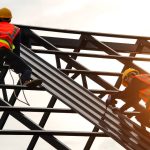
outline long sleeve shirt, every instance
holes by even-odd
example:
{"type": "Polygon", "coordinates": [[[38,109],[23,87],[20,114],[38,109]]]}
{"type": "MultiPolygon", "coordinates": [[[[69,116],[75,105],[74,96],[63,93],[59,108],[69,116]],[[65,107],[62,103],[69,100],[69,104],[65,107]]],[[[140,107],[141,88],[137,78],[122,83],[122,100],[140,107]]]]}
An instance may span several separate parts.
{"type": "Polygon", "coordinates": [[[20,47],[21,37],[21,33],[18,33],[13,42],[14,46],[15,44],[15,49],[12,51],[19,56],[20,56],[20,47]]]}

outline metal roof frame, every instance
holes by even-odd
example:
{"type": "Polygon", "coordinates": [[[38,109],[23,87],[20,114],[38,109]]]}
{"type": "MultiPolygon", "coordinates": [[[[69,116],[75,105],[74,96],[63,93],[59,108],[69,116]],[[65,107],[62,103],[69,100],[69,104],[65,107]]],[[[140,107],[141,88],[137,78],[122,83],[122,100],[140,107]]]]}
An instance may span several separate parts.
{"type": "MultiPolygon", "coordinates": [[[[34,135],[27,149],[34,149],[39,137],[43,138],[44,140],[57,149],[70,149],[67,145],[56,138],[55,135],[72,136],[90,136],[84,148],[86,150],[90,149],[93,143],[95,138],[100,136],[110,137],[127,149],[131,150],[135,149],[140,150],[149,149],[150,145],[149,139],[150,135],[148,131],[144,131],[134,122],[127,117],[129,113],[128,112],[123,114],[112,112],[111,107],[106,111],[105,103],[102,99],[106,94],[118,92],[121,84],[121,72],[92,71],[75,60],[80,57],[84,57],[114,59],[124,65],[122,71],[126,68],[133,67],[143,73],[147,73],[147,72],[132,62],[135,61],[141,61],[150,62],[149,58],[136,57],[136,54],[149,54],[150,50],[150,45],[149,41],[150,37],[146,37],[126,35],[121,35],[91,32],[55,29],[38,27],[18,25],[22,31],[22,35],[21,56],[31,67],[33,71],[32,78],[39,78],[43,79],[42,87],[30,89],[24,86],[20,85],[18,80],[17,85],[5,85],[4,79],[8,69],[7,66],[2,67],[0,76],[1,82],[0,88],[2,88],[4,100],[0,98],[0,111],[4,112],[1,118],[0,126],[1,130],[0,134],[9,135],[34,135]],[[57,131],[44,130],[44,127],[51,113],[57,113],[77,113],[86,119],[94,125],[93,131],[89,132],[57,131]],[[46,108],[31,108],[33,107],[25,108],[15,107],[16,98],[22,89],[27,90],[40,90],[49,92],[52,96],[46,108]],[[30,131],[20,130],[2,130],[5,124],[9,115],[11,115],[30,129],[30,131]],[[41,36],[33,31],[36,30],[72,34],[79,34],[79,39],[75,39],[59,37],[55,37],[41,36]],[[23,111],[34,112],[32,111],[44,112],[43,116],[38,125],[22,114],[23,111]],[[100,41],[95,38],[99,36],[101,37],[122,38],[132,39],[136,40],[136,44],[126,43],[111,42],[105,41],[100,41]],[[55,55],[56,63],[56,67],[53,66],[39,57],[36,53],[45,53],[51,55],[55,55]],[[87,77],[97,84],[104,88],[104,90],[99,90],[89,89],[88,86],[87,77]],[[114,76],[118,77],[115,85],[112,85],[101,77],[101,75],[114,76]],[[53,108],[57,100],[61,101],[71,109],[57,109],[53,108]],[[104,51],[107,55],[84,53],[80,52],[83,50],[92,51],[104,51]],[[14,89],[15,93],[8,99],[6,89],[14,89]],[[82,84],[78,84],[75,80],[80,74],[82,78],[82,84]],[[73,49],[73,52],[67,52],[60,50],[60,48],[73,49]],[[65,68],[61,68],[61,60],[65,61],[67,65],[65,68]],[[41,46],[45,48],[45,50],[31,48],[34,46],[41,46]],[[129,53],[129,56],[123,56],[119,53],[129,53]],[[99,93],[98,97],[93,93],[99,93]],[[99,132],[101,129],[103,133],[99,132]],[[73,74],[71,77],[68,75],[73,74]]],[[[138,109],[144,109],[140,105],[138,109]]],[[[136,113],[130,113],[130,115],[136,115],[136,113]]]]}

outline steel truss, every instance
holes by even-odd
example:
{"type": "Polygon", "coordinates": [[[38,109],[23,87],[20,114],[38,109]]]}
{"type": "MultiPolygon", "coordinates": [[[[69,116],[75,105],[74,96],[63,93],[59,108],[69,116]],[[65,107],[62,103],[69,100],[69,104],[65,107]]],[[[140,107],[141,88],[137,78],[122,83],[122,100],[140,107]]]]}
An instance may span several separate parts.
{"type": "MultiPolygon", "coordinates": [[[[32,78],[41,78],[43,81],[42,87],[39,87],[30,89],[25,86],[21,85],[19,81],[16,85],[9,85],[5,84],[5,79],[9,66],[1,66],[0,82],[1,81],[0,87],[2,90],[2,95],[0,101],[0,111],[3,112],[0,123],[0,135],[34,135],[27,146],[29,150],[33,149],[37,143],[39,138],[40,137],[56,149],[73,149],[56,137],[59,136],[80,136],[78,137],[88,136],[88,139],[84,146],[84,150],[90,149],[96,137],[110,137],[113,139],[125,148],[131,150],[135,149],[138,150],[148,150],[150,146],[150,142],[149,141],[150,135],[148,131],[143,129],[137,124],[130,119],[130,118],[138,113],[126,112],[123,114],[117,113],[115,115],[109,107],[106,111],[105,102],[105,96],[111,93],[117,93],[120,89],[122,72],[127,68],[132,67],[139,70],[142,73],[148,73],[147,71],[135,64],[135,62],[149,62],[150,58],[140,57],[136,57],[140,54],[149,55],[150,51],[150,42],[149,44],[150,37],[133,36],[90,32],[56,29],[18,25],[21,29],[22,33],[21,56],[31,67],[33,71],[32,78]],[[61,131],[45,130],[44,128],[52,113],[67,113],[72,114],[77,113],[93,124],[93,130],[88,132],[80,131],[61,131]],[[23,90],[38,91],[46,91],[50,94],[51,98],[47,106],[45,107],[22,107],[14,106],[22,88],[23,90]],[[83,58],[94,59],[116,60],[118,64],[122,64],[122,70],[119,69],[115,72],[110,72],[111,66],[105,72],[98,66],[93,66],[94,70],[88,68],[88,63],[86,66],[79,61],[83,58]],[[9,114],[31,130],[5,130],[3,129],[8,119],[9,114]],[[38,125],[22,112],[44,112],[38,125]],[[44,54],[51,56],[55,56],[55,65],[52,65],[51,62],[44,61],[39,55],[44,54]],[[70,109],[58,108],[54,107],[58,100],[67,105],[70,109]],[[113,42],[113,39],[123,39],[134,40],[134,43],[124,42],[125,43],[113,42]],[[113,86],[108,80],[102,77],[105,76],[117,78],[113,86]],[[95,89],[89,89],[90,85],[89,81],[92,81],[99,88],[95,89]],[[9,99],[7,91],[9,89],[13,90],[12,94],[9,99]],[[111,38],[111,42],[107,41],[106,37],[111,38]],[[46,32],[46,37],[40,34],[46,32]]],[[[140,105],[138,109],[144,109],[140,105]]]]}

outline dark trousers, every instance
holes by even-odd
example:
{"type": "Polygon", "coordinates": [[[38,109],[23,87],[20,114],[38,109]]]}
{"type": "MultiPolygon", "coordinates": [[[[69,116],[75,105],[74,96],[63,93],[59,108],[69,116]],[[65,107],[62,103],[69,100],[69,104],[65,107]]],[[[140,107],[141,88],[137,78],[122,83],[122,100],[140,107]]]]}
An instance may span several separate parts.
{"type": "Polygon", "coordinates": [[[31,69],[26,63],[23,59],[14,53],[12,52],[8,49],[4,47],[1,47],[0,50],[0,61],[5,61],[5,63],[9,65],[11,69],[12,69],[17,73],[21,73],[21,79],[22,83],[23,83],[28,80],[30,80],[32,71],[31,69]]]}

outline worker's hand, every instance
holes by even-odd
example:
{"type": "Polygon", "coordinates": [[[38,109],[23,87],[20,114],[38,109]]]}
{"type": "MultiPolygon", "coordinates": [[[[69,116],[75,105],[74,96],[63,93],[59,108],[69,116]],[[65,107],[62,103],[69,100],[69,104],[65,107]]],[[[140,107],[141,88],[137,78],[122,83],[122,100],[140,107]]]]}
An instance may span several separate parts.
{"type": "Polygon", "coordinates": [[[106,101],[106,107],[108,107],[110,105],[114,107],[116,106],[114,105],[118,103],[117,102],[114,98],[113,100],[111,95],[109,95],[106,101]]]}
{"type": "Polygon", "coordinates": [[[106,107],[108,107],[110,105],[111,101],[111,95],[109,95],[106,101],[106,107]]]}

